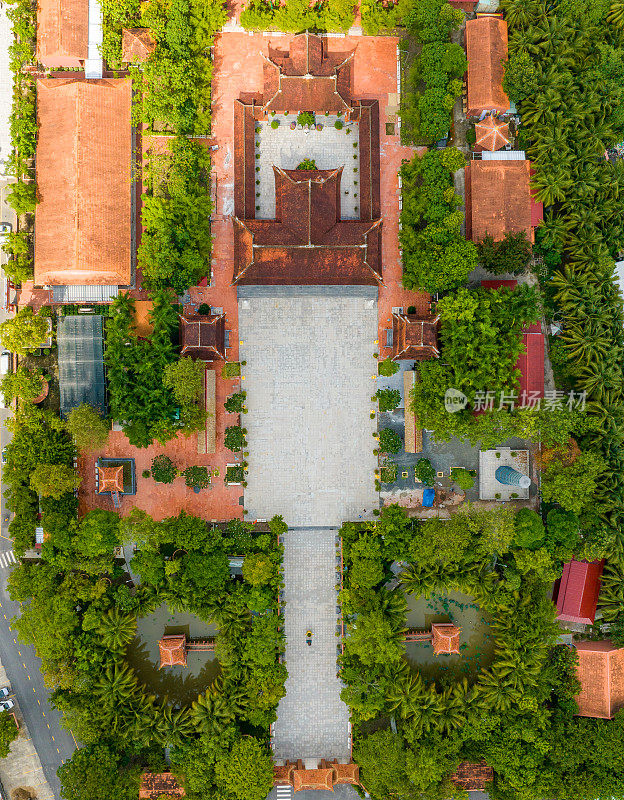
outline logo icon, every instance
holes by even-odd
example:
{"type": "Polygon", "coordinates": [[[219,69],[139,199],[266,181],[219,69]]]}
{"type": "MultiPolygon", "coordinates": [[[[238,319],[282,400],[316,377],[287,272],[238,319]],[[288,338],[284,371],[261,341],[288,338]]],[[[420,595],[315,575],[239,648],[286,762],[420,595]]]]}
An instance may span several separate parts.
{"type": "Polygon", "coordinates": [[[468,399],[465,394],[458,390],[451,387],[445,391],[444,402],[445,408],[448,413],[455,413],[464,409],[468,403],[468,399]]]}

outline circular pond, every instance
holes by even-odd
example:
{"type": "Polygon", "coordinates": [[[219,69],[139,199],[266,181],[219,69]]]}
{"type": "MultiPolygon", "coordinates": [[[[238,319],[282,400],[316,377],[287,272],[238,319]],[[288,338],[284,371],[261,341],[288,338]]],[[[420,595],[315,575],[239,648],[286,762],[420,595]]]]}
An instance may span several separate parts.
{"type": "Polygon", "coordinates": [[[490,628],[490,618],[474,601],[470,596],[454,590],[438,590],[428,597],[406,594],[408,608],[407,619],[407,628],[429,631],[433,623],[451,622],[461,629],[460,640],[460,654],[434,655],[432,645],[427,642],[406,642],[406,656],[424,674],[434,678],[442,671],[449,671],[457,677],[475,677],[478,672],[492,663],[494,656],[494,636],[490,628]]]}
{"type": "Polygon", "coordinates": [[[185,634],[187,639],[211,637],[216,635],[217,627],[188,612],[173,612],[165,603],[154,611],[138,619],[136,635],[126,651],[126,659],[136,672],[139,681],[145,685],[149,691],[158,695],[167,695],[171,701],[188,705],[211,685],[219,673],[219,664],[214,652],[204,651],[188,651],[187,656],[187,666],[160,666],[159,641],[164,635],[185,634]]]}

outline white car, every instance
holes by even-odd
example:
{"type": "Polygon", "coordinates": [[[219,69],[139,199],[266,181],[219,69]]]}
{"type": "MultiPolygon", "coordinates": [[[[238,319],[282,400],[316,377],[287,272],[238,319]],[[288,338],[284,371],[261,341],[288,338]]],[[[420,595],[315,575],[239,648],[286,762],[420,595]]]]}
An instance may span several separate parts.
{"type": "Polygon", "coordinates": [[[0,376],[3,376],[7,374],[12,371],[12,355],[9,351],[5,351],[0,354],[0,376]]]}
{"type": "Polygon", "coordinates": [[[8,687],[4,687],[0,688],[0,698],[5,698],[7,697],[12,693],[10,688],[8,687]]]}
{"type": "Polygon", "coordinates": [[[0,701],[0,712],[5,711],[12,709],[15,705],[14,701],[10,700],[6,700],[4,701],[0,701]]]}

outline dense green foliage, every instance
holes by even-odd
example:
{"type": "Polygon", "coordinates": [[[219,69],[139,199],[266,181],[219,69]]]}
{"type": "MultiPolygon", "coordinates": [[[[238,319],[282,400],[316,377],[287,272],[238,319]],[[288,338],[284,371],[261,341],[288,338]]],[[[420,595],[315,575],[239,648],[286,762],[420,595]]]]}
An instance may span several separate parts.
{"type": "Polygon", "coordinates": [[[178,317],[167,293],[157,292],[153,297],[154,305],[149,317],[154,330],[148,340],[140,338],[134,330],[134,302],[127,294],[119,295],[112,304],[106,330],[105,362],[107,367],[110,412],[113,418],[123,422],[123,429],[132,444],[138,447],[146,447],[155,439],[163,444],[180,431],[188,433],[203,425],[203,415],[197,413],[198,404],[181,402],[165,382],[168,367],[176,358],[172,337],[178,326],[178,317]]]}
{"type": "Polygon", "coordinates": [[[66,421],[67,429],[72,436],[78,450],[88,451],[103,447],[107,443],[109,432],[109,425],[94,408],[87,404],[83,404],[70,410],[66,421]]]}
{"type": "Polygon", "coordinates": [[[262,30],[271,29],[295,33],[306,31],[337,31],[345,32],[353,25],[355,3],[351,0],[328,0],[324,2],[311,2],[307,0],[288,0],[283,6],[279,3],[272,3],[265,0],[250,0],[241,13],[240,18],[241,25],[247,29],[262,30]]]}
{"type": "Polygon", "coordinates": [[[464,216],[458,209],[462,199],[454,191],[453,173],[465,165],[464,155],[452,147],[442,150],[430,150],[421,157],[417,155],[409,162],[404,163],[401,168],[403,205],[400,216],[401,226],[399,237],[402,250],[403,284],[407,289],[422,288],[432,293],[457,287],[465,282],[469,274],[477,265],[477,251],[475,245],[462,235],[461,226],[464,216]]]}
{"type": "Polygon", "coordinates": [[[0,715],[0,759],[5,758],[9,752],[11,743],[18,737],[18,728],[12,716],[8,713],[5,712],[0,715]]]}
{"type": "Polygon", "coordinates": [[[383,413],[389,411],[396,409],[399,405],[401,401],[401,392],[397,389],[378,389],[376,393],[376,397],[379,403],[379,411],[383,413]]]}
{"type": "Polygon", "coordinates": [[[506,232],[502,240],[495,242],[492,236],[488,235],[477,244],[480,264],[491,273],[498,274],[508,273],[517,274],[525,272],[530,262],[532,250],[531,245],[524,231],[517,233],[506,232]]]}
{"type": "Polygon", "coordinates": [[[155,457],[152,461],[151,468],[151,477],[157,482],[168,484],[173,482],[173,481],[178,475],[178,469],[172,460],[167,455],[161,454],[155,457]]]}
{"type": "MultiPolygon", "coordinates": [[[[561,562],[542,545],[526,549],[519,544],[513,510],[505,508],[495,511],[465,510],[447,520],[413,521],[397,506],[389,506],[374,525],[346,523],[342,529],[346,568],[342,600],[349,632],[341,659],[342,697],[350,705],[354,727],[354,756],[360,766],[362,782],[375,800],[388,797],[439,800],[457,795],[448,778],[461,760],[484,760],[495,769],[495,783],[488,793],[497,800],[527,800],[539,797],[578,798],[621,796],[616,776],[622,768],[621,746],[624,715],[620,712],[614,722],[574,718],[577,682],[574,676],[574,650],[555,644],[559,633],[553,605],[546,594],[551,582],[561,571],[561,562]],[[402,641],[406,611],[405,592],[420,596],[451,588],[472,596],[486,614],[495,643],[492,664],[480,664],[463,679],[443,665],[432,674],[407,660],[402,641]],[[386,588],[391,561],[407,562],[397,589],[386,588]],[[597,747],[597,759],[593,761],[590,747],[597,747]]],[[[531,517],[519,525],[532,525],[531,517]]]]}
{"type": "Polygon", "coordinates": [[[49,318],[39,313],[34,313],[31,307],[26,307],[21,309],[14,315],[0,324],[0,341],[5,349],[23,356],[39,348],[47,338],[49,318]]]}
{"type": "Polygon", "coordinates": [[[396,453],[400,451],[403,444],[400,435],[390,428],[384,428],[379,433],[379,450],[383,453],[396,453]]]}
{"type": "Polygon", "coordinates": [[[4,376],[0,382],[0,390],[3,396],[4,403],[5,407],[15,399],[19,399],[26,403],[31,402],[41,394],[42,388],[42,374],[40,370],[30,370],[21,365],[19,365],[16,371],[8,373],[4,376]]]}

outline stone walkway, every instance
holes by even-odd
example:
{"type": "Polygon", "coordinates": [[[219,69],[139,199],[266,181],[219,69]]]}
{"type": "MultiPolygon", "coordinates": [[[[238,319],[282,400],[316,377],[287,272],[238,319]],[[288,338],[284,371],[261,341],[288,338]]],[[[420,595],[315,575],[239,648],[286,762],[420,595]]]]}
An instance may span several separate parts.
{"type": "Polygon", "coordinates": [[[340,700],[341,685],[337,677],[337,636],[336,549],[337,529],[297,528],[288,530],[284,537],[286,665],[289,673],[286,683],[286,694],[279,704],[277,721],[274,726],[273,751],[275,760],[336,759],[350,759],[348,707],[340,700]],[[312,646],[306,644],[306,630],[313,630],[312,646]]]}

